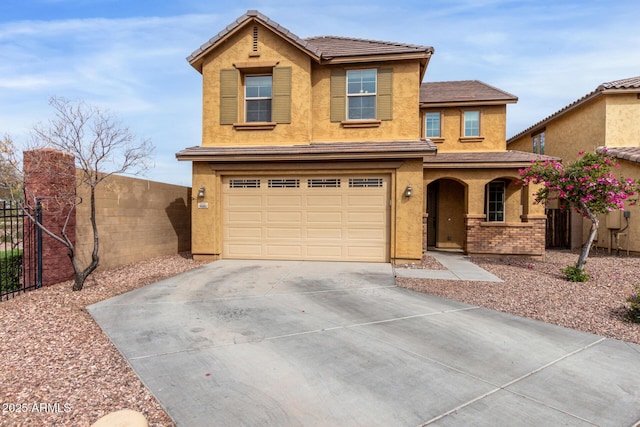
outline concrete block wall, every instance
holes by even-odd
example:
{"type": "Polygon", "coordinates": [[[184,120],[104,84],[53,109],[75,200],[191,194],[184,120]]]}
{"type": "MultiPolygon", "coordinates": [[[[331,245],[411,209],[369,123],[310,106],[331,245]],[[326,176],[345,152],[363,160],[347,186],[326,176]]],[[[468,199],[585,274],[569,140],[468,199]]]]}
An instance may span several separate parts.
{"type": "MultiPolygon", "coordinates": [[[[100,261],[99,269],[108,269],[158,256],[175,254],[191,250],[191,188],[129,177],[113,175],[96,188],[96,214],[100,243],[99,251],[100,261]]],[[[77,208],[77,248],[78,258],[83,262],[89,262],[93,248],[93,235],[90,220],[89,188],[80,186],[77,191],[84,201],[77,208]]]]}

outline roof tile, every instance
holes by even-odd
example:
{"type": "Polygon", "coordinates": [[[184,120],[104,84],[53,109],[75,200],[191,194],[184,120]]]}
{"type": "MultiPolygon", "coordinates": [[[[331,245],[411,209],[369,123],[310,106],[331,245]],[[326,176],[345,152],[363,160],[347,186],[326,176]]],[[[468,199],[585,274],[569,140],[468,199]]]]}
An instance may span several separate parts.
{"type": "Polygon", "coordinates": [[[598,147],[595,152],[601,153],[605,153],[609,156],[615,158],[621,159],[632,162],[640,163],[640,147],[598,147]]]}
{"type": "Polygon", "coordinates": [[[468,80],[466,81],[455,81],[433,82],[422,83],[420,90],[420,104],[426,104],[461,102],[496,101],[516,102],[518,98],[514,95],[477,80],[468,80]]]}

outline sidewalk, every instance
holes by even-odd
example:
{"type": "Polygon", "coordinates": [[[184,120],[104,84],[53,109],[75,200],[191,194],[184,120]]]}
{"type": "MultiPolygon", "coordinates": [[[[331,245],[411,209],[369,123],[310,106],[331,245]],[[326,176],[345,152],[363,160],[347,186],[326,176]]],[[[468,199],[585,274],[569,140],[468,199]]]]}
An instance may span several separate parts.
{"type": "Polygon", "coordinates": [[[445,252],[437,251],[429,251],[428,254],[434,258],[448,270],[432,270],[404,268],[394,268],[395,277],[412,278],[475,281],[502,282],[503,280],[498,277],[479,267],[470,261],[468,257],[460,253],[445,252]]]}

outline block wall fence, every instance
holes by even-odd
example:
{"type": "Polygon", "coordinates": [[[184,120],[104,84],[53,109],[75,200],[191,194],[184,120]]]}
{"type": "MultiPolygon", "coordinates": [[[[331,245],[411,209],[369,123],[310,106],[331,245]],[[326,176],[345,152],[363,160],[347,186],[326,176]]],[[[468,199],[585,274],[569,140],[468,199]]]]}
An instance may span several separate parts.
{"type": "MultiPolygon", "coordinates": [[[[96,187],[96,214],[99,237],[99,252],[100,262],[98,270],[105,270],[159,256],[176,254],[191,251],[191,188],[118,175],[112,175],[96,187]]],[[[56,201],[62,195],[75,191],[77,199],[82,201],[71,214],[67,227],[67,233],[76,248],[76,256],[82,267],[90,261],[93,248],[93,237],[90,219],[90,199],[88,187],[76,183],[81,171],[75,169],[73,157],[57,151],[47,149],[24,152],[25,196],[30,201],[40,198],[43,204],[43,224],[58,235],[68,215],[68,208],[61,210],[56,201]]],[[[47,235],[43,233],[43,286],[73,279],[73,271],[67,248],[47,235]]]]}

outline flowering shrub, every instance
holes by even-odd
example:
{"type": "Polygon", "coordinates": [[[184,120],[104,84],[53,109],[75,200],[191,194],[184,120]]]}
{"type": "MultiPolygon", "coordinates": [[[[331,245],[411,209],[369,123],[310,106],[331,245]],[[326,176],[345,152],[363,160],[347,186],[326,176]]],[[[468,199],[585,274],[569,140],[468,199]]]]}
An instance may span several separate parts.
{"type": "Polygon", "coordinates": [[[634,293],[627,298],[628,305],[627,309],[627,313],[626,318],[633,322],[640,322],[640,285],[636,284],[635,287],[634,293]]]}
{"type": "Polygon", "coordinates": [[[581,157],[576,161],[566,166],[559,162],[552,160],[536,160],[530,167],[520,170],[521,181],[524,186],[532,184],[543,184],[534,195],[536,203],[549,200],[558,199],[565,200],[578,212],[592,221],[591,232],[583,247],[575,269],[584,271],[584,265],[599,226],[598,215],[617,209],[624,209],[624,202],[634,204],[635,200],[631,199],[637,191],[639,183],[630,179],[618,180],[612,172],[612,167],[618,167],[617,163],[606,154],[606,148],[599,153],[578,153],[581,157]]]}

